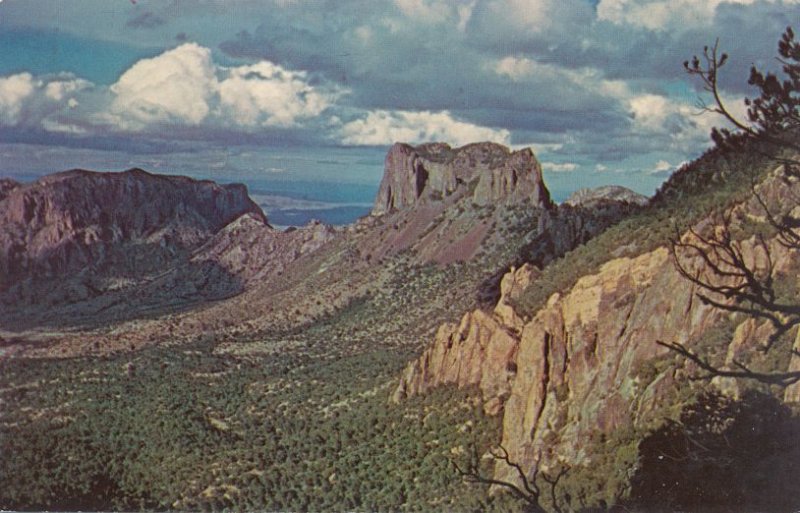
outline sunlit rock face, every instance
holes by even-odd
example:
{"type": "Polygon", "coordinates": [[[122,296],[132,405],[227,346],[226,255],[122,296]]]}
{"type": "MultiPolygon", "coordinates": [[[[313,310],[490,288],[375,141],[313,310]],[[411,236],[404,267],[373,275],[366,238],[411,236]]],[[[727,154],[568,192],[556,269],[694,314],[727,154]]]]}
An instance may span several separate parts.
{"type": "Polygon", "coordinates": [[[550,206],[550,196],[542,181],[541,166],[530,149],[515,151],[494,143],[482,142],[454,149],[443,143],[428,143],[416,147],[399,143],[391,148],[385,160],[385,171],[372,213],[378,215],[455,195],[470,197],[476,205],[501,204],[528,204],[538,207],[550,206]]]}

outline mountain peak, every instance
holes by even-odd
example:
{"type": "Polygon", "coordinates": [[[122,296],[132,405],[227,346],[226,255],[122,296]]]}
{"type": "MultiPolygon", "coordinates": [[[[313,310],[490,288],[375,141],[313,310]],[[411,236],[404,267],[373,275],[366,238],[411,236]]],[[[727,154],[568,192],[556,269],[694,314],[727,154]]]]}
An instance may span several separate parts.
{"type": "Polygon", "coordinates": [[[473,202],[480,205],[495,203],[529,203],[540,208],[551,205],[550,197],[542,179],[541,166],[530,149],[515,151],[496,143],[480,142],[453,149],[447,143],[427,143],[415,147],[404,143],[395,143],[387,154],[384,174],[372,213],[378,215],[412,206],[420,202],[439,200],[446,196],[457,194],[471,197],[473,202]]]}
{"type": "Polygon", "coordinates": [[[571,206],[590,206],[609,201],[625,202],[642,206],[647,204],[649,199],[645,196],[635,192],[625,187],[614,185],[609,185],[591,189],[586,188],[579,189],[572,193],[563,203],[571,206]]]}

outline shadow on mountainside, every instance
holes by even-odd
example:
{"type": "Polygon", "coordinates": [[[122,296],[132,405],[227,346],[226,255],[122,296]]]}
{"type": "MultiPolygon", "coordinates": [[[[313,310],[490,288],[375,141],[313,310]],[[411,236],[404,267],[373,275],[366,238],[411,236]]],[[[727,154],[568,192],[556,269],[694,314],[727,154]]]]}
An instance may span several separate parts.
{"type": "Polygon", "coordinates": [[[800,446],[796,443],[800,438],[800,419],[783,403],[771,395],[749,391],[738,401],[714,392],[706,393],[694,404],[686,408],[678,421],[669,421],[662,427],[648,435],[640,444],[641,463],[632,481],[631,507],[640,511],[745,512],[760,511],[783,512],[797,511],[800,506],[800,446]]]}
{"type": "MultiPolygon", "coordinates": [[[[161,275],[150,278],[139,278],[133,283],[115,290],[89,290],[88,295],[83,294],[70,300],[69,294],[70,288],[86,289],[86,283],[74,278],[65,280],[53,286],[59,288],[48,301],[13,302],[3,297],[5,304],[0,311],[0,327],[16,331],[47,328],[59,329],[76,328],[82,329],[103,327],[118,323],[135,320],[145,320],[188,311],[201,305],[235,296],[246,290],[242,279],[214,261],[186,262],[176,265],[161,275]]],[[[46,283],[41,282],[34,284],[34,291],[46,288],[46,283]]]]}
{"type": "MultiPolygon", "coordinates": [[[[552,210],[543,211],[542,215],[538,220],[538,235],[518,249],[513,261],[513,267],[519,267],[528,262],[541,270],[555,260],[562,257],[568,252],[592,239],[622,220],[644,209],[642,205],[625,201],[607,200],[599,200],[588,206],[563,204],[552,210]]],[[[479,286],[477,292],[477,302],[484,308],[493,308],[500,298],[500,283],[510,268],[503,267],[483,281],[479,286]]]]}

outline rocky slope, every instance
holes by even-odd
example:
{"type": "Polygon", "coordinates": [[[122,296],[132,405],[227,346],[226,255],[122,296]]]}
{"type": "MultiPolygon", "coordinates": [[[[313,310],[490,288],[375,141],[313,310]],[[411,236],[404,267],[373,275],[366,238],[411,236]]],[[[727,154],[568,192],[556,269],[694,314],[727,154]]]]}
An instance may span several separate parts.
{"type": "Polygon", "coordinates": [[[0,204],[0,289],[7,292],[6,298],[16,301],[30,299],[24,292],[31,283],[81,273],[88,273],[122,279],[137,279],[161,270],[178,255],[197,247],[229,222],[248,212],[264,224],[266,219],[256,204],[251,201],[243,185],[220,186],[214,183],[173,176],[157,176],[136,169],[121,173],[98,173],[76,170],[45,177],[32,184],[10,188],[0,204]]]}
{"type": "MultiPolygon", "coordinates": [[[[692,394],[689,377],[698,370],[655,341],[681,342],[702,352],[714,351],[721,362],[731,363],[734,359],[751,358],[752,364],[785,370],[799,365],[797,356],[790,361],[788,350],[770,363],[755,349],[770,330],[770,324],[723,312],[697,299],[696,288],[677,272],[665,245],[628,257],[608,257],[598,271],[585,274],[570,288],[551,295],[545,305],[526,319],[511,306],[524,289],[536,286],[541,270],[528,265],[510,271],[502,280],[502,296],[492,311],[476,310],[464,315],[460,323],[443,324],[429,347],[405,369],[392,398],[396,401],[428,391],[441,384],[476,385],[481,388],[486,412],[503,415],[502,444],[523,468],[545,472],[564,467],[573,468],[573,475],[595,474],[589,481],[609,488],[609,497],[620,497],[629,480],[597,479],[604,449],[592,441],[613,439],[616,452],[631,443],[630,462],[617,461],[616,467],[629,464],[633,473],[642,433],[680,414],[688,399],[679,394],[692,394]]],[[[769,245],[774,272],[797,288],[798,255],[773,240],[769,245]]],[[[793,191],[777,186],[778,180],[771,179],[759,189],[766,203],[779,205],[800,189],[796,183],[793,191]]],[[[733,208],[733,217],[746,225],[746,219],[764,219],[760,203],[752,198],[733,208]]],[[[745,261],[765,264],[764,255],[752,237],[740,243],[745,261]]],[[[715,388],[736,396],[744,385],[732,379],[715,379],[715,388]]],[[[494,474],[497,479],[517,481],[514,469],[498,461],[494,474]]],[[[704,262],[695,256],[683,263],[692,271],[703,272],[704,262]]],[[[713,221],[708,218],[695,226],[702,234],[716,229],[713,221]]],[[[796,385],[783,392],[785,401],[797,401],[796,385]]],[[[793,346],[800,347],[800,337],[793,346]]]]}
{"type": "Polygon", "coordinates": [[[0,200],[4,199],[12,190],[20,186],[19,182],[6,178],[0,178],[0,200]]]}

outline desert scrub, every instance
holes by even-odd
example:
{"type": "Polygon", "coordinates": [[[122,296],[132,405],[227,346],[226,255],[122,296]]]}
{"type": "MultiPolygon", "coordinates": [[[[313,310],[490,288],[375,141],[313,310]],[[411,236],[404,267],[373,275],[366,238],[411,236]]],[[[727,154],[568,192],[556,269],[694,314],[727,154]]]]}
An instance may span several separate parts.
{"type": "Polygon", "coordinates": [[[287,355],[237,357],[215,353],[213,343],[199,343],[182,351],[153,348],[129,355],[93,360],[21,360],[3,368],[0,393],[8,406],[0,423],[0,448],[5,456],[0,464],[0,507],[7,509],[92,509],[287,510],[372,510],[417,511],[440,507],[451,510],[491,510],[494,499],[455,478],[447,457],[468,441],[485,447],[499,438],[499,419],[485,416],[475,392],[447,388],[397,406],[387,403],[392,380],[409,356],[404,352],[378,348],[339,358],[291,358],[287,355]],[[137,371],[132,376],[125,372],[126,363],[134,361],[137,371]]]}

